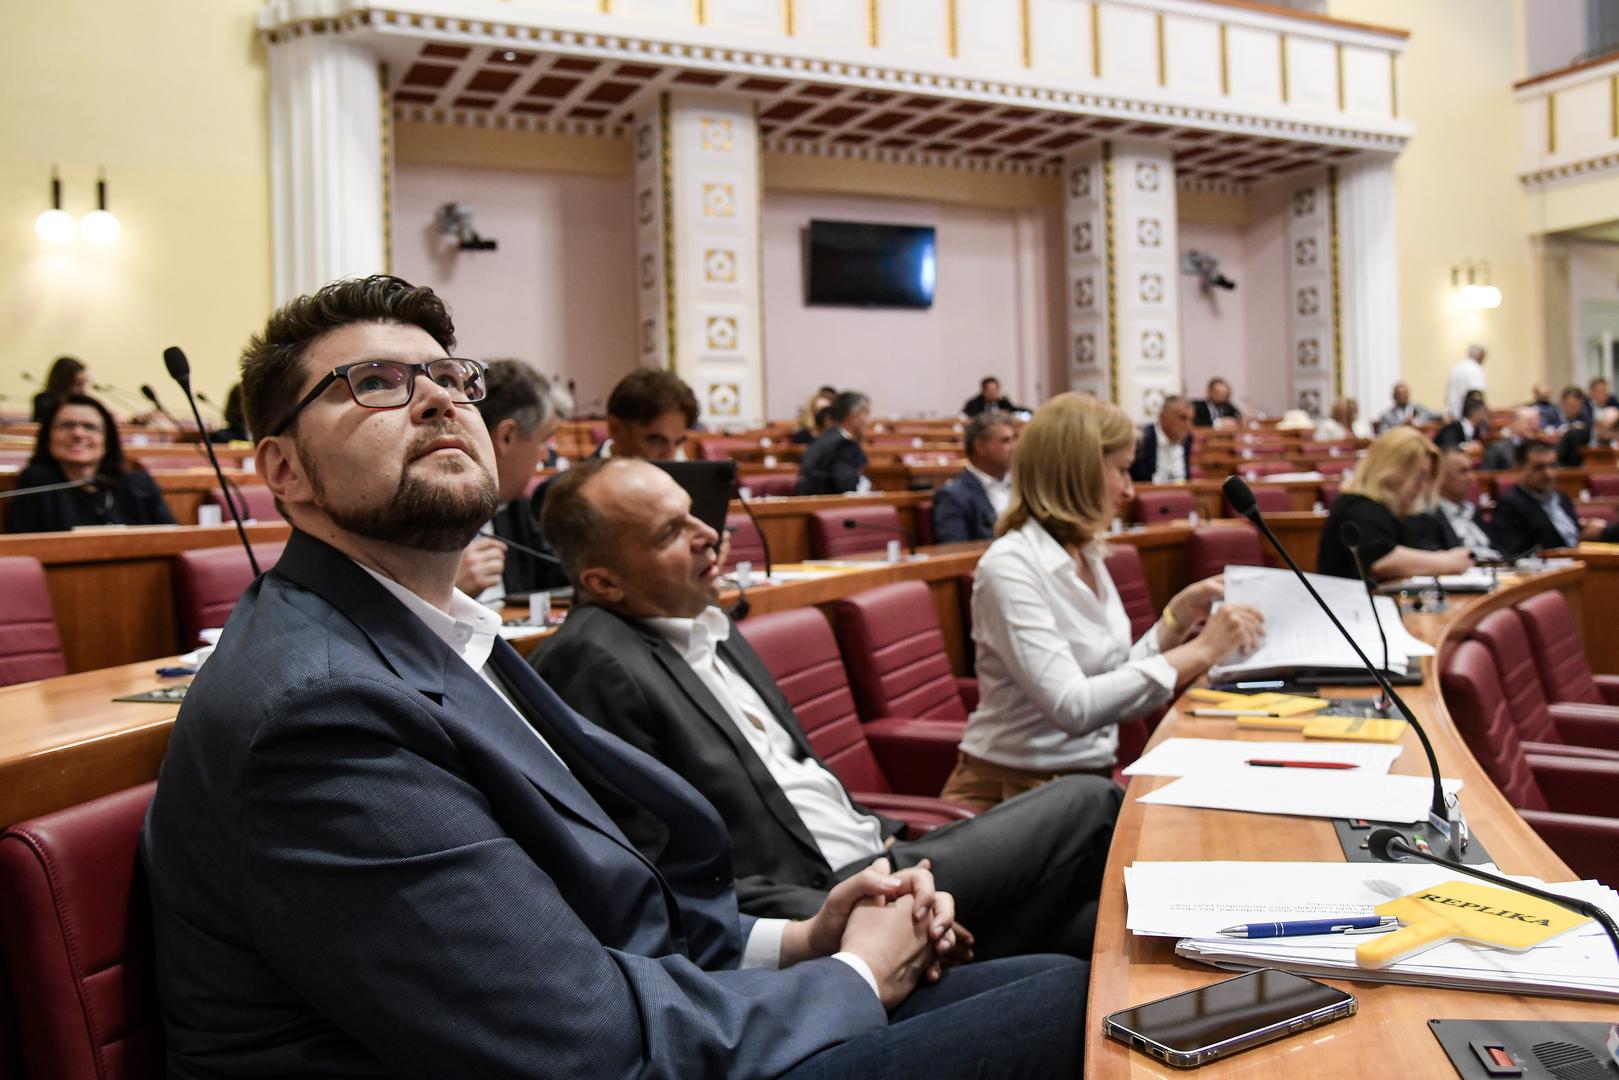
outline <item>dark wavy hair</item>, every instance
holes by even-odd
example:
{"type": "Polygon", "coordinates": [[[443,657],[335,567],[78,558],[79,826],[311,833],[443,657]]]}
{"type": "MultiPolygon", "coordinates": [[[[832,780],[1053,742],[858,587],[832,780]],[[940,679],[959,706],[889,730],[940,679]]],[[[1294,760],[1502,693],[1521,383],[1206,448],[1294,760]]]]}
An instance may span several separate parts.
{"type": "Polygon", "coordinates": [[[304,378],[302,362],[307,349],[322,335],[349,325],[372,322],[412,325],[425,331],[448,352],[455,348],[454,324],[442,300],[430,288],[414,286],[396,276],[374,275],[332,282],[312,294],[293,299],[271,315],[262,334],[253,336],[243,354],[241,387],[247,427],[257,438],[275,430],[296,404],[304,378]]]}
{"type": "Polygon", "coordinates": [[[44,386],[44,392],[59,396],[72,393],[78,375],[87,368],[82,362],[73,357],[64,355],[57,358],[49,369],[44,386]]]}
{"type": "Polygon", "coordinates": [[[83,394],[55,395],[43,413],[39,423],[35,447],[28,465],[48,465],[60,468],[50,451],[51,431],[57,415],[65,407],[74,405],[92,407],[100,415],[105,431],[105,451],[97,473],[115,479],[120,478],[132,470],[123,453],[117,425],[108,409],[97,399],[83,394]]]}

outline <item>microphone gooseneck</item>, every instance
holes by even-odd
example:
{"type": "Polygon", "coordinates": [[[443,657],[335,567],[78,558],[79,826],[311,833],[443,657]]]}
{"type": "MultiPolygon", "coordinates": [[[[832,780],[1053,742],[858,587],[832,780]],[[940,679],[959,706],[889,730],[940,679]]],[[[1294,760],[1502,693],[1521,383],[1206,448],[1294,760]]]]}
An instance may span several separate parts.
{"type": "Polygon", "coordinates": [[[1532,886],[1526,885],[1472,866],[1415,848],[1398,830],[1384,827],[1373,830],[1368,836],[1367,848],[1377,861],[1398,862],[1413,858],[1448,868],[1506,889],[1535,897],[1591,918],[1604,928],[1619,957],[1619,928],[1606,910],[1589,901],[1567,897],[1532,886]]]}
{"type": "Polygon", "coordinates": [[[1429,816],[1430,823],[1459,851],[1465,851],[1468,840],[1466,823],[1458,803],[1446,796],[1436,755],[1428,735],[1410,708],[1394,690],[1383,673],[1375,667],[1317,592],[1296,562],[1265,523],[1249,486],[1240,476],[1232,475],[1223,484],[1223,492],[1230,505],[1256,526],[1281,557],[1339,633],[1348,643],[1361,663],[1416,733],[1426,756],[1433,782],[1433,790],[1429,816]]]}
{"type": "MultiPolygon", "coordinates": [[[[1364,564],[1360,551],[1360,530],[1354,522],[1344,520],[1339,527],[1340,538],[1350,553],[1358,575],[1365,587],[1376,627],[1381,641],[1383,653],[1383,669],[1386,674],[1390,669],[1390,651],[1387,637],[1381,622],[1375,599],[1375,593],[1371,579],[1364,564]]],[[[1379,696],[1378,711],[1386,714],[1391,704],[1387,698],[1379,696]]]]}
{"type": "Polygon", "coordinates": [[[79,479],[0,491],[0,501],[26,495],[39,494],[76,489],[106,482],[106,477],[99,474],[93,474],[79,479]]]}
{"type": "MultiPolygon", "coordinates": [[[[220,484],[222,494],[239,536],[255,578],[262,575],[254,551],[245,531],[243,518],[207,433],[196,399],[191,390],[189,362],[180,348],[172,346],[164,350],[163,357],[166,369],[183,391],[202,435],[202,446],[220,484]]],[[[156,393],[150,393],[152,400],[156,402],[156,393]]],[[[143,386],[143,390],[150,391],[149,386],[143,386]]]]}
{"type": "Polygon", "coordinates": [[[740,488],[740,478],[733,487],[733,493],[736,499],[742,503],[743,509],[753,524],[756,531],[760,537],[764,561],[764,571],[766,578],[770,577],[773,571],[771,550],[768,539],[757,518],[748,500],[742,498],[740,488]]]}
{"type": "Polygon", "coordinates": [[[916,548],[914,542],[911,538],[903,529],[891,526],[860,522],[853,518],[845,518],[841,523],[842,528],[849,531],[857,531],[862,530],[880,532],[904,542],[910,554],[916,555],[916,548]]]}

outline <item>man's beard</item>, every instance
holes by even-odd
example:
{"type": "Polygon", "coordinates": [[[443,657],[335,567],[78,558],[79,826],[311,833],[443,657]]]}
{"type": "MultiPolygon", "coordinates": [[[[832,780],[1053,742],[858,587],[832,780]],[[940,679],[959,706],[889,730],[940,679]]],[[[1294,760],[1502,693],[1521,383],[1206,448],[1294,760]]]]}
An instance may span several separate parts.
{"type": "Polygon", "coordinates": [[[476,470],[482,480],[482,484],[434,484],[412,474],[411,465],[419,448],[448,433],[440,429],[420,436],[406,453],[399,484],[391,500],[374,508],[356,510],[333,506],[328,500],[315,456],[300,448],[317,503],[337,527],[358,535],[415,550],[435,552],[460,552],[493,516],[498,504],[498,490],[495,480],[475,458],[470,465],[461,464],[456,471],[476,470]]]}

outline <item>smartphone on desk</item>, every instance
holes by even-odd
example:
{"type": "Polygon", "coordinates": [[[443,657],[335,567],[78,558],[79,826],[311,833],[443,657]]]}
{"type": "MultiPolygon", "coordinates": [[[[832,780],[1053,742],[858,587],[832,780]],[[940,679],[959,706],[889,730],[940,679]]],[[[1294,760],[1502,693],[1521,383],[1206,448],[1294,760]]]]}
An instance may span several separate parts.
{"type": "Polygon", "coordinates": [[[1193,1068],[1288,1035],[1355,1014],[1357,1000],[1350,994],[1314,980],[1276,969],[1262,969],[1115,1013],[1104,1019],[1107,1036],[1174,1067],[1193,1068]]]}

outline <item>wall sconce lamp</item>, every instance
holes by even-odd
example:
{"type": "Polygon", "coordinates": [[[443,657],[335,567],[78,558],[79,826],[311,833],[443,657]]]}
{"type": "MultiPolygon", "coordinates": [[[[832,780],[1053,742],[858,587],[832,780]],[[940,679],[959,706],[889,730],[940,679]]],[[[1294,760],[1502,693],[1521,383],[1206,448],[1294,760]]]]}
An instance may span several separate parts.
{"type": "Polygon", "coordinates": [[[57,167],[53,165],[51,176],[51,208],[44,211],[36,218],[35,231],[39,238],[48,243],[60,244],[70,242],[78,232],[89,242],[100,245],[115,244],[121,233],[121,222],[107,209],[107,186],[104,171],[98,169],[97,188],[97,209],[87,213],[81,221],[76,223],[72,215],[62,209],[62,186],[57,167]]]}
{"type": "Polygon", "coordinates": [[[1465,260],[1451,268],[1452,287],[1456,292],[1458,303],[1463,307],[1471,309],[1493,309],[1499,307],[1502,301],[1502,290],[1490,283],[1490,268],[1487,260],[1465,260]]]}
{"type": "Polygon", "coordinates": [[[117,241],[121,233],[121,224],[116,216],[107,209],[107,186],[104,170],[98,169],[97,186],[97,209],[85,215],[79,226],[84,238],[91,243],[109,245],[117,241]]]}
{"type": "Polygon", "coordinates": [[[44,211],[36,218],[35,231],[39,238],[48,243],[65,243],[71,241],[77,231],[73,217],[61,208],[61,183],[57,169],[53,164],[51,175],[51,208],[44,211]]]}

